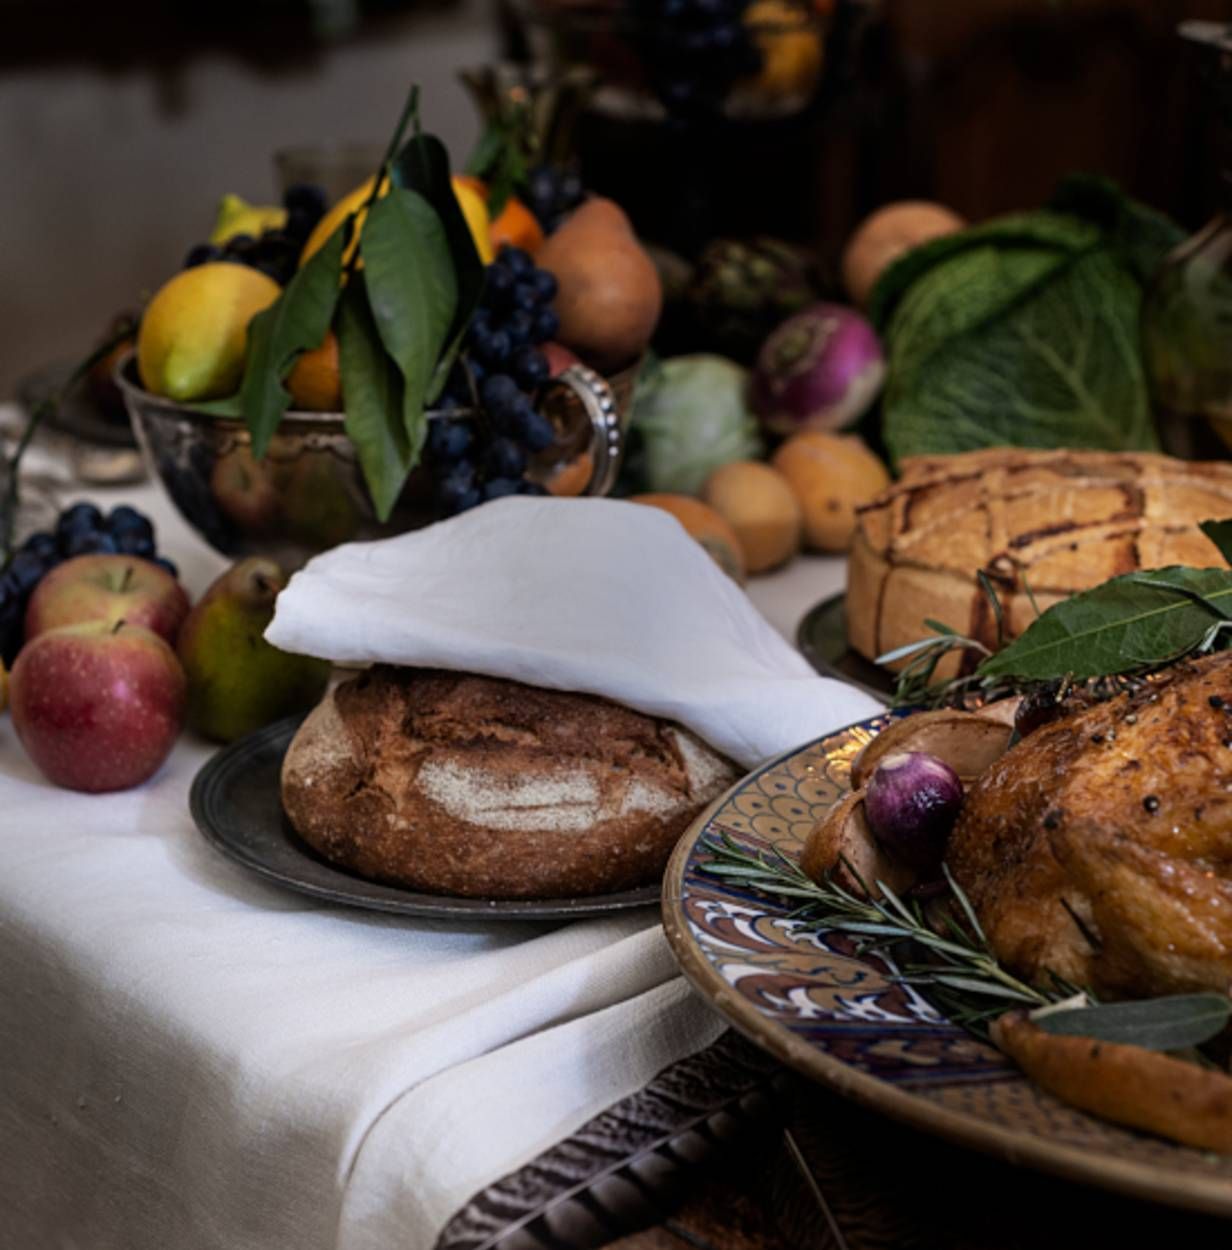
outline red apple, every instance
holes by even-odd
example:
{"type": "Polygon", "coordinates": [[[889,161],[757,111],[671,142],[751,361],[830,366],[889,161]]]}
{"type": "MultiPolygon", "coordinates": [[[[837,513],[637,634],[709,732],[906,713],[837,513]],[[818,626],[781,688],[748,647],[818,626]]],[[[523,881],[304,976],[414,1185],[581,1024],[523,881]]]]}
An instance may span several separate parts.
{"type": "Polygon", "coordinates": [[[569,349],[561,344],[553,341],[542,343],[539,350],[546,356],[548,364],[550,377],[556,377],[567,368],[575,364],[582,363],[579,357],[569,349]]]}
{"type": "Polygon", "coordinates": [[[128,789],[151,777],[168,756],[183,725],[187,680],[174,652],[157,633],[125,622],[114,624],[96,621],[50,629],[25,645],[19,653],[10,677],[11,711],[15,731],[32,760],[50,781],[64,787],[91,793],[128,789]]]}
{"type": "Polygon", "coordinates": [[[49,630],[87,622],[116,623],[122,621],[154,631],[174,646],[178,631],[190,608],[188,597],[176,578],[158,565],[135,556],[112,554],[89,554],[69,559],[44,576],[30,597],[25,618],[25,637],[27,642],[49,630]]]}

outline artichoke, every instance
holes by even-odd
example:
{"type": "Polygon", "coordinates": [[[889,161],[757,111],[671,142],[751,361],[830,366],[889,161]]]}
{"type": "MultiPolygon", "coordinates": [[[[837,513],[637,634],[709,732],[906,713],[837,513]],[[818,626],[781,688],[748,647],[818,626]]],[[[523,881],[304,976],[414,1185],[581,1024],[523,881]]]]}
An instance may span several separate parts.
{"type": "Polygon", "coordinates": [[[683,299],[708,348],[747,363],[752,361],[763,339],[785,318],[816,300],[818,292],[812,273],[812,259],[806,251],[776,239],[761,237],[750,240],[719,239],[708,245],[700,257],[683,299]]]}

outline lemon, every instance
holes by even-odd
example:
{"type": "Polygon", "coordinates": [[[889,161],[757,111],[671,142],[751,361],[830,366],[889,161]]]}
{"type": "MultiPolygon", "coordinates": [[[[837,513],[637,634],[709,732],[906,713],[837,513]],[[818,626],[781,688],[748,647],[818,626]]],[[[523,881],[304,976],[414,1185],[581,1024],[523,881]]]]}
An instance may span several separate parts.
{"type": "Polygon", "coordinates": [[[184,270],[159,289],[144,311],[137,337],[137,361],[142,384],[152,392],[182,402],[220,397],[234,393],[242,377],[249,320],[277,300],[281,289],[271,278],[248,266],[227,262],[211,262],[184,270]]]}
{"type": "MultiPolygon", "coordinates": [[[[370,179],[343,197],[323,216],[306,241],[299,262],[301,266],[319,250],[351,213],[357,213],[354,233],[343,260],[345,266],[358,243],[366,214],[362,207],[371,194],[375,178],[370,179]]],[[[478,253],[484,264],[491,262],[494,253],[490,235],[490,224],[484,197],[456,175],[450,180],[478,253]]],[[[384,196],[390,184],[387,178],[382,185],[380,194],[384,196]]]]}
{"type": "Polygon", "coordinates": [[[222,196],[213,230],[209,236],[209,243],[221,245],[238,235],[248,235],[255,239],[267,230],[281,229],[286,223],[287,215],[286,210],[278,206],[252,205],[239,196],[229,193],[222,196]]]}
{"type": "Polygon", "coordinates": [[[494,253],[491,237],[491,224],[485,199],[482,193],[472,186],[455,177],[451,180],[455,196],[458,201],[480,258],[485,265],[492,261],[494,253]]]}

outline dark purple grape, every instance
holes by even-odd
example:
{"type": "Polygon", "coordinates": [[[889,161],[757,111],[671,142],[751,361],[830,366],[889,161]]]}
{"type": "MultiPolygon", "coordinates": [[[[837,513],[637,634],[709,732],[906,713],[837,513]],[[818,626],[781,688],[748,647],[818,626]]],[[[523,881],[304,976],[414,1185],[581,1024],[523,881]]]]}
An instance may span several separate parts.
{"type": "Polygon", "coordinates": [[[178,578],[179,575],[177,566],[171,561],[164,557],[155,557],[152,562],[171,574],[174,577],[178,578]]]}
{"type": "Polygon", "coordinates": [[[535,268],[533,260],[529,254],[523,249],[509,245],[502,247],[497,258],[498,263],[508,271],[515,279],[519,279],[530,276],[535,268]]]}
{"type": "Polygon", "coordinates": [[[116,538],[106,531],[93,531],[73,534],[68,539],[63,548],[64,555],[69,558],[87,554],[115,554],[119,550],[116,538]]]}
{"type": "Polygon", "coordinates": [[[148,559],[153,558],[156,552],[155,545],[153,538],[136,531],[125,531],[113,536],[116,549],[120,554],[132,555],[148,559]]]}
{"type": "Polygon", "coordinates": [[[237,256],[245,255],[256,246],[257,241],[255,237],[246,233],[240,233],[229,237],[224,245],[224,251],[237,256]]]}
{"type": "Polygon", "coordinates": [[[147,517],[129,505],[118,505],[108,513],[105,524],[107,530],[114,535],[131,532],[143,535],[153,540],[154,534],[153,525],[147,517]]]}
{"type": "Polygon", "coordinates": [[[471,448],[474,440],[470,421],[448,418],[438,418],[429,422],[427,445],[429,453],[434,460],[441,462],[455,462],[464,457],[471,448]]]}
{"type": "Polygon", "coordinates": [[[553,444],[556,438],[555,430],[550,420],[541,413],[531,408],[519,413],[514,432],[522,444],[533,453],[542,451],[553,444]]]}
{"type": "Polygon", "coordinates": [[[494,374],[485,380],[480,390],[482,404],[494,421],[501,422],[511,418],[523,399],[515,381],[506,374],[494,374]]]}
{"type": "Polygon", "coordinates": [[[514,307],[532,314],[539,309],[541,300],[533,282],[519,280],[515,286],[512,299],[514,307]]]}
{"type": "Polygon", "coordinates": [[[511,345],[508,334],[503,330],[493,330],[482,343],[476,345],[475,351],[481,363],[493,369],[498,369],[505,365],[510,355],[511,345]]]}
{"type": "Polygon", "coordinates": [[[49,563],[34,553],[23,550],[14,555],[5,572],[6,581],[18,595],[26,595],[35,587],[49,569],[49,563]]]}
{"type": "Polygon", "coordinates": [[[102,514],[96,506],[87,502],[78,502],[67,509],[57,518],[56,537],[62,546],[66,538],[73,534],[94,531],[101,529],[104,523],[102,514]]]}
{"type": "Polygon", "coordinates": [[[550,372],[548,362],[544,354],[533,347],[525,347],[514,353],[511,359],[512,374],[515,381],[523,391],[533,391],[547,381],[550,372]]]}
{"type": "Polygon", "coordinates": [[[484,454],[484,469],[492,478],[518,478],[524,473],[526,466],[526,455],[523,449],[510,438],[502,437],[491,441],[484,454]]]}
{"type": "Polygon", "coordinates": [[[222,248],[210,243],[201,243],[192,247],[184,258],[182,267],[186,269],[222,259],[223,254],[222,248]]]}
{"type": "Polygon", "coordinates": [[[554,274],[548,270],[536,268],[533,273],[531,281],[542,303],[549,304],[556,296],[558,292],[558,283],[554,274]]]}
{"type": "Polygon", "coordinates": [[[514,350],[525,347],[531,343],[534,327],[534,316],[526,311],[518,309],[511,313],[504,327],[505,331],[509,337],[511,346],[514,350]]]}
{"type": "Polygon", "coordinates": [[[549,493],[546,487],[540,483],[524,479],[520,482],[518,494],[532,496],[545,496],[549,493]]]}
{"type": "Polygon", "coordinates": [[[487,266],[483,296],[483,303],[489,307],[498,308],[506,306],[514,286],[514,276],[510,270],[498,263],[487,266]]]}
{"type": "Polygon", "coordinates": [[[559,317],[551,308],[541,308],[535,315],[534,324],[530,341],[537,344],[553,340],[559,331],[559,317]]]}
{"type": "Polygon", "coordinates": [[[485,482],[482,488],[482,494],[484,501],[488,501],[520,493],[521,481],[515,478],[498,477],[492,478],[485,482]]]}
{"type": "Polygon", "coordinates": [[[59,560],[59,545],[54,535],[45,531],[40,531],[30,534],[21,545],[21,551],[33,553],[50,565],[59,560]]]}

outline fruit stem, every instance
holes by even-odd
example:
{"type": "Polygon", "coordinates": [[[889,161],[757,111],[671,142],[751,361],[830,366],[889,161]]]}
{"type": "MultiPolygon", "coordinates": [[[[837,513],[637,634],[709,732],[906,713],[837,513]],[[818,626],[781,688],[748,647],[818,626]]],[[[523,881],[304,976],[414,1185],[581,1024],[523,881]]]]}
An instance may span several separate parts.
{"type": "Polygon", "coordinates": [[[130,564],[125,567],[121,580],[118,587],[118,591],[122,593],[128,590],[131,580],[133,572],[133,566],[130,564]]]}
{"type": "Polygon", "coordinates": [[[111,631],[111,635],[117,634],[126,623],[125,619],[121,617],[114,625],[111,631]]]}
{"type": "MultiPolygon", "coordinates": [[[[388,171],[401,143],[408,124],[414,118],[418,134],[418,114],[419,88],[416,83],[410,89],[400,117],[376,172],[371,190],[363,204],[349,219],[354,223],[360,215],[370,209],[379,196],[388,171]]],[[[360,249],[358,244],[353,250],[345,268],[345,276],[348,281],[353,278],[360,256],[360,249]]]]}

